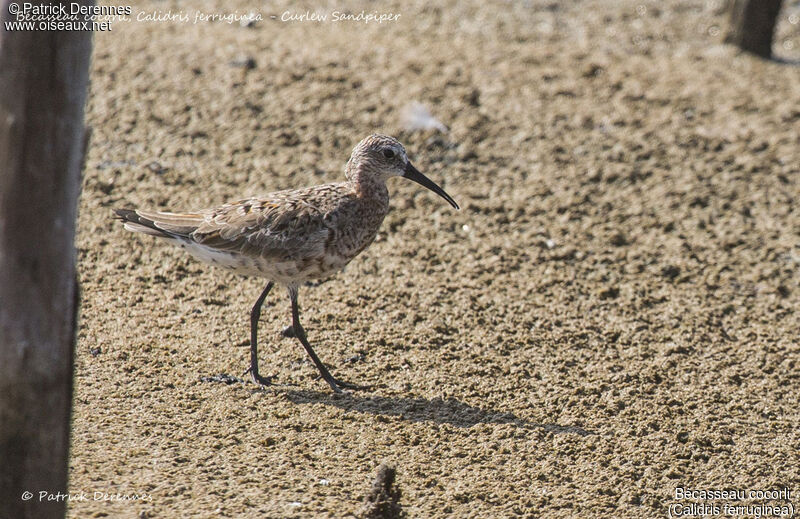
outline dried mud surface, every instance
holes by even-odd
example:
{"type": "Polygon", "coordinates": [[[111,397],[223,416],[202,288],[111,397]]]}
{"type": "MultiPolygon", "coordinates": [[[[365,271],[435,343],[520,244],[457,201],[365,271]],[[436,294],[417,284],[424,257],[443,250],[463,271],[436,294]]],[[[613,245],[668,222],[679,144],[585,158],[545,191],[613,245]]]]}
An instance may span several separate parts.
{"type": "MultiPolygon", "coordinates": [[[[800,217],[796,203],[800,190],[800,26],[787,20],[798,4],[789,1],[775,42],[782,61],[763,61],[719,44],[725,21],[718,2],[452,2],[436,7],[423,2],[388,4],[379,11],[402,13],[397,23],[283,23],[268,16],[306,10],[283,3],[203,3],[204,12],[260,11],[265,20],[252,27],[223,23],[120,23],[95,38],[88,120],[93,129],[81,202],[78,246],[83,299],[76,369],[70,489],[91,498],[70,503],[69,517],[346,517],[359,514],[380,463],[396,466],[401,509],[410,517],[665,517],[676,487],[800,490],[798,391],[800,387],[800,217]],[[261,317],[261,366],[280,383],[273,387],[202,382],[201,376],[239,374],[248,366],[249,309],[264,284],[197,263],[176,248],[125,232],[111,218],[112,207],[197,209],[254,194],[339,180],[350,150],[360,138],[377,130],[400,137],[416,165],[462,204],[460,213],[421,187],[397,178],[389,182],[393,205],[377,241],[337,277],[299,293],[304,323],[316,351],[340,378],[373,385],[371,391],[332,396],[297,342],[279,335],[291,317],[286,293],[274,290],[261,317]],[[403,105],[421,101],[450,131],[404,132],[399,121],[403,105]],[[94,501],[94,492],[149,495],[146,501],[94,501]]],[[[186,3],[156,2],[135,5],[134,12],[196,10],[186,3]]],[[[375,10],[375,3],[309,5],[320,12],[375,10]]]]}

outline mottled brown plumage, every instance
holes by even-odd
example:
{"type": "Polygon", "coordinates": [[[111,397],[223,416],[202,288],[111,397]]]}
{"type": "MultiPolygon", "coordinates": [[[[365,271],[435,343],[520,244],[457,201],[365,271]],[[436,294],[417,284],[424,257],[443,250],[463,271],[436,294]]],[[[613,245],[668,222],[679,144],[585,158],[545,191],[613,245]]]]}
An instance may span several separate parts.
{"type": "Polygon", "coordinates": [[[268,384],[270,379],[258,375],[256,342],[258,317],[263,300],[275,281],[286,285],[292,300],[294,333],[298,337],[333,390],[339,392],[339,386],[357,388],[334,379],[313,352],[299,323],[297,296],[299,284],[307,280],[328,277],[341,269],[373,241],[388,210],[390,200],[385,180],[393,176],[404,176],[436,192],[457,209],[457,204],[440,188],[416,170],[409,162],[404,148],[395,138],[379,135],[371,135],[360,142],[354,149],[345,169],[347,181],[302,189],[280,191],[261,197],[248,198],[214,208],[187,213],[176,213],[124,209],[115,211],[128,230],[168,239],[202,261],[242,274],[261,276],[270,280],[251,313],[251,365],[249,370],[255,383],[268,384]]]}

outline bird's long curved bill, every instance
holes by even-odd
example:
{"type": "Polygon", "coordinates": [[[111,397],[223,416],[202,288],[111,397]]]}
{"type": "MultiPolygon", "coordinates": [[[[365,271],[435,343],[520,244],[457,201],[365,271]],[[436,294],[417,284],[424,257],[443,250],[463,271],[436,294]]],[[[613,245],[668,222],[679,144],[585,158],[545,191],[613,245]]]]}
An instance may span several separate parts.
{"type": "Polygon", "coordinates": [[[411,180],[433,191],[443,198],[456,209],[460,209],[458,205],[443,189],[420,172],[409,162],[407,162],[403,177],[411,180]]]}

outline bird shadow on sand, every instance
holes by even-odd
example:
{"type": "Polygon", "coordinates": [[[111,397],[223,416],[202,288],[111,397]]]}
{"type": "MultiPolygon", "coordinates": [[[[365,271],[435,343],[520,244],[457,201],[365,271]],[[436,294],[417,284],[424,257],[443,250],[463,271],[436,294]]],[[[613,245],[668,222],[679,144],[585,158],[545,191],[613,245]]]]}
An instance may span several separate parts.
{"type": "Polygon", "coordinates": [[[380,416],[394,416],[412,422],[431,422],[439,424],[448,424],[458,427],[468,428],[477,424],[508,424],[527,429],[539,429],[556,434],[570,433],[584,436],[596,434],[580,427],[533,423],[520,418],[512,413],[503,412],[471,406],[452,398],[445,399],[437,398],[432,399],[400,397],[386,397],[373,395],[363,396],[356,394],[334,395],[330,393],[306,390],[291,390],[283,392],[286,398],[297,404],[318,403],[335,407],[343,410],[380,416]]]}

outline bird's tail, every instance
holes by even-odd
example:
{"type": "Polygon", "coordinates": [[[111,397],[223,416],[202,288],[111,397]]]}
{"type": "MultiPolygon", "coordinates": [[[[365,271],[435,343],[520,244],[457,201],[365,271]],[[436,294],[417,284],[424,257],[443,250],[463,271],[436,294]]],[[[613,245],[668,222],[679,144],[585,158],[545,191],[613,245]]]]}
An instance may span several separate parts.
{"type": "Polygon", "coordinates": [[[188,238],[204,220],[203,215],[193,214],[181,214],[162,212],[151,212],[127,209],[115,209],[114,212],[117,218],[123,222],[126,230],[164,238],[188,238]]]}

